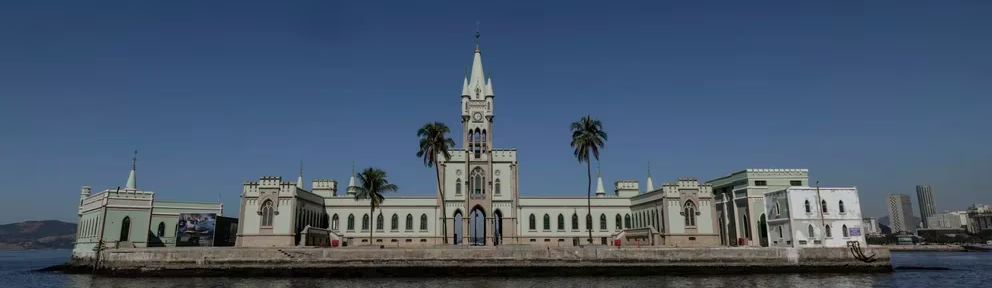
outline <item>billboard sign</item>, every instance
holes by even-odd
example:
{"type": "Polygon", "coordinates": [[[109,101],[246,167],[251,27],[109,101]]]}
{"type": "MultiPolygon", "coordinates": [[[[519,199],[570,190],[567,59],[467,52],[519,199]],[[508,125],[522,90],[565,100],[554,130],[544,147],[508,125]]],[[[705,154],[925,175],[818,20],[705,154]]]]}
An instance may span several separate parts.
{"type": "Polygon", "coordinates": [[[856,236],[861,236],[861,228],[849,228],[849,235],[853,237],[856,236]]]}
{"type": "Polygon", "coordinates": [[[179,215],[179,220],[177,226],[177,240],[176,245],[181,247],[196,246],[213,246],[217,215],[214,213],[184,213],[179,215]]]}

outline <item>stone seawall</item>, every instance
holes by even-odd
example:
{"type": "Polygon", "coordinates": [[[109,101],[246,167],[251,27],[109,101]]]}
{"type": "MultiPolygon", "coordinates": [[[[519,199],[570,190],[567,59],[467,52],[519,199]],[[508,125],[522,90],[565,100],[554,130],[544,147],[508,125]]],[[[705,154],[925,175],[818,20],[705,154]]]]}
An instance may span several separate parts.
{"type": "MultiPolygon", "coordinates": [[[[887,272],[892,270],[889,250],[876,248],[865,250],[865,254],[875,255],[876,262],[867,263],[856,259],[848,248],[625,248],[603,247],[567,248],[525,248],[504,246],[499,248],[432,248],[402,249],[348,248],[328,249],[306,248],[162,248],[116,249],[102,252],[98,273],[119,276],[304,276],[337,277],[395,276],[400,277],[451,276],[641,275],[760,273],[813,272],[887,272]]],[[[72,264],[76,271],[92,271],[91,262],[77,259],[72,264]]]]}

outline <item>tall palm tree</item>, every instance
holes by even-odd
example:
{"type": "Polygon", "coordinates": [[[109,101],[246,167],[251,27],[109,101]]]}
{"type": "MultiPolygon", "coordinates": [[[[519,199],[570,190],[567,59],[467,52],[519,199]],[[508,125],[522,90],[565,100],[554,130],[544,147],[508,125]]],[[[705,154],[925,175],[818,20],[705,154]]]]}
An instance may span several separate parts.
{"type": "MultiPolygon", "coordinates": [[[[602,124],[598,119],[594,119],[588,115],[571,124],[572,138],[571,145],[574,149],[574,155],[580,163],[585,162],[587,165],[587,177],[588,181],[587,204],[588,215],[591,215],[591,170],[590,153],[599,162],[599,150],[604,147],[607,140],[607,133],[603,131],[602,124]]],[[[592,227],[587,227],[589,235],[588,242],[592,244],[592,227]]]]}
{"type": "MultiPolygon", "coordinates": [[[[454,141],[445,134],[450,132],[450,128],[441,122],[425,123],[418,131],[417,135],[421,138],[419,142],[419,150],[416,155],[424,160],[424,165],[429,168],[434,167],[436,171],[436,175],[438,183],[438,188],[439,196],[442,202],[441,211],[443,216],[442,219],[446,218],[446,209],[444,203],[444,196],[443,185],[441,182],[439,162],[438,156],[442,156],[445,162],[451,158],[449,148],[455,145],[454,141]]],[[[448,244],[446,224],[446,220],[442,222],[443,243],[448,244]]]]}
{"type": "Polygon", "coordinates": [[[398,191],[398,186],[388,183],[386,171],[370,167],[358,174],[358,182],[355,188],[356,192],[355,197],[356,200],[370,200],[370,207],[369,230],[370,236],[368,245],[372,245],[373,229],[374,213],[375,209],[381,205],[385,198],[382,194],[388,192],[394,192],[398,191]]]}

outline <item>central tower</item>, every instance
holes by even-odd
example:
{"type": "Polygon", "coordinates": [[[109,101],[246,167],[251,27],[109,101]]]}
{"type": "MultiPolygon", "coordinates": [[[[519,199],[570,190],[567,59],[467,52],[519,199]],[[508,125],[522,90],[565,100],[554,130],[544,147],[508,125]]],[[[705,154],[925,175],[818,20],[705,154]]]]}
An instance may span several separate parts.
{"type": "Polygon", "coordinates": [[[479,43],[479,32],[475,32],[475,46],[473,63],[470,72],[466,70],[461,98],[463,137],[463,147],[465,155],[465,164],[464,168],[467,173],[464,183],[468,191],[463,211],[469,211],[468,220],[464,224],[464,236],[470,236],[466,240],[474,245],[487,245],[487,238],[492,239],[493,233],[493,226],[488,224],[493,218],[492,204],[493,196],[493,163],[492,142],[493,102],[494,96],[491,79],[484,74],[479,43]]]}
{"type": "Polygon", "coordinates": [[[476,31],[475,35],[476,39],[473,62],[471,72],[467,71],[463,82],[462,97],[462,106],[463,145],[471,154],[469,158],[475,160],[485,159],[484,155],[492,148],[492,140],[493,102],[494,96],[491,77],[487,77],[484,73],[479,45],[479,38],[480,34],[476,31]]]}

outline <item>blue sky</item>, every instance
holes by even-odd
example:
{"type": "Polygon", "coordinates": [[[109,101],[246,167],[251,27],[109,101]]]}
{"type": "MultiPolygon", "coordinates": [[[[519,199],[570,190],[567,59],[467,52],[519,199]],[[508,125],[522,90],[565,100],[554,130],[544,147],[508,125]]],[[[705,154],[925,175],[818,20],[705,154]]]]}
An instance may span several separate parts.
{"type": "Polygon", "coordinates": [[[225,202],[228,214],[235,214],[242,182],[274,174],[294,181],[300,160],[304,160],[305,176],[347,181],[352,163],[386,169],[402,195],[433,195],[435,173],[416,158],[416,128],[427,121],[441,121],[458,128],[461,76],[471,62],[475,22],[481,22],[483,61],[495,84],[495,145],[520,150],[522,195],[586,195],[585,167],[574,160],[569,145],[568,124],[588,113],[602,120],[610,137],[602,157],[604,181],[646,178],[646,162],[651,161],[655,184],[689,176],[707,180],[746,168],[806,168],[823,186],[858,186],[866,216],[885,216],[884,195],[897,192],[915,196],[915,184],[933,184],[937,209],[963,209],[971,203],[992,204],[992,150],[992,79],[992,1],[838,1],[614,2],[405,1],[81,1],[6,1],[0,5],[0,190],[0,223],[37,219],[75,220],[75,204],[82,184],[100,190],[125,185],[132,151],[139,149],[138,188],[155,191],[160,199],[225,202]]]}

